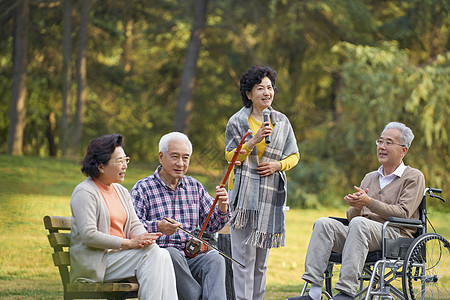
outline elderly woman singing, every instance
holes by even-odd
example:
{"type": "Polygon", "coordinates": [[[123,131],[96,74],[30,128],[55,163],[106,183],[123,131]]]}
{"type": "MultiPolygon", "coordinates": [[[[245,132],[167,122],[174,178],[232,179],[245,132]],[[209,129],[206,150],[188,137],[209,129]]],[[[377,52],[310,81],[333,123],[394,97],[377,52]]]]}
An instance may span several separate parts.
{"type": "Polygon", "coordinates": [[[288,118],[283,114],[273,109],[272,104],[276,90],[276,72],[269,67],[254,66],[240,77],[240,93],[244,107],[232,116],[228,122],[225,135],[226,159],[230,161],[242,136],[250,129],[254,132],[242,147],[243,151],[236,159],[242,163],[235,167],[235,172],[229,183],[229,201],[232,212],[231,227],[231,238],[233,258],[243,263],[245,268],[233,264],[234,283],[237,300],[264,299],[267,264],[270,248],[284,246],[284,210],[286,198],[286,176],[284,171],[288,170],[296,165],[299,159],[299,154],[295,136],[288,118]]]}

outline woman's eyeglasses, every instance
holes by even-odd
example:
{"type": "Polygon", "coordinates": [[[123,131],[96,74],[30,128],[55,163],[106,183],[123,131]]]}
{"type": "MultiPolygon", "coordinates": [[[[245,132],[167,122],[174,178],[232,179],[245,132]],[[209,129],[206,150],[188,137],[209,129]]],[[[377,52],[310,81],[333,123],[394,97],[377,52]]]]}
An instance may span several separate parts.
{"type": "Polygon", "coordinates": [[[121,165],[125,164],[129,164],[130,161],[130,157],[124,157],[126,158],[121,158],[117,160],[116,161],[117,164],[123,164],[121,165]]]}

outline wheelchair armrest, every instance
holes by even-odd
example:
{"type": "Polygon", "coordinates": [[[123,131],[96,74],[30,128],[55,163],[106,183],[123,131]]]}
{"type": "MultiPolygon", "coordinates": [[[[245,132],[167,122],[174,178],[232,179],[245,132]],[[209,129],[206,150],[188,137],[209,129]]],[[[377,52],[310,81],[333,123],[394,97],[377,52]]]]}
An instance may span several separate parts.
{"type": "Polygon", "coordinates": [[[387,253],[388,254],[393,257],[400,257],[404,254],[401,248],[408,249],[409,245],[413,239],[405,238],[400,238],[396,240],[392,241],[388,241],[386,237],[386,228],[392,226],[401,226],[417,228],[423,228],[424,226],[420,220],[395,217],[389,217],[383,225],[382,230],[382,258],[386,258],[387,253]],[[389,243],[394,246],[398,244],[400,245],[400,251],[399,249],[394,256],[392,251],[387,252],[389,243]]]}
{"type": "Polygon", "coordinates": [[[349,224],[349,223],[348,219],[339,217],[332,217],[330,216],[329,218],[336,220],[342,223],[343,225],[348,226],[349,224]]]}
{"type": "Polygon", "coordinates": [[[418,225],[422,225],[422,222],[419,220],[415,219],[411,219],[395,217],[389,217],[388,220],[389,222],[394,223],[398,223],[405,226],[409,225],[413,225],[414,227],[418,225]]]}

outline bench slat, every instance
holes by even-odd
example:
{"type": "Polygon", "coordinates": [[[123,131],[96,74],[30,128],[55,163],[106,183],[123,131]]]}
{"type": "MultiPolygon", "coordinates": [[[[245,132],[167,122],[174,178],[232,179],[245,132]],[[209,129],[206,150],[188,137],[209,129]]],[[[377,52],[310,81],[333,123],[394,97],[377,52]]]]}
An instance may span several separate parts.
{"type": "Polygon", "coordinates": [[[70,230],[71,228],[71,217],[51,216],[45,216],[44,219],[45,228],[49,230],[70,230]]]}
{"type": "Polygon", "coordinates": [[[54,265],[59,267],[60,266],[70,266],[70,256],[69,252],[66,252],[60,251],[52,254],[54,265]]]}
{"type": "Polygon", "coordinates": [[[66,285],[67,291],[72,292],[126,292],[137,291],[139,287],[138,283],[72,283],[66,285]]]}
{"type": "Polygon", "coordinates": [[[52,233],[48,235],[48,239],[51,246],[54,247],[69,247],[70,245],[70,233],[52,233]]]}

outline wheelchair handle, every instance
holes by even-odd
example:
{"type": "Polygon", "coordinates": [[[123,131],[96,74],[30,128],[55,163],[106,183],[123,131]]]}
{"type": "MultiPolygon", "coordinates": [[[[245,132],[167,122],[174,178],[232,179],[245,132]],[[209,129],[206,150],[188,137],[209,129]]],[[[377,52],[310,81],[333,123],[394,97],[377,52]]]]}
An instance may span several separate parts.
{"type": "Polygon", "coordinates": [[[434,194],[430,194],[430,197],[436,198],[442,200],[440,201],[445,202],[447,201],[443,198],[434,194]]]}
{"type": "Polygon", "coordinates": [[[425,190],[424,195],[424,196],[428,196],[439,199],[443,202],[445,202],[447,201],[443,198],[435,194],[435,193],[440,194],[442,193],[442,189],[436,188],[427,187],[425,190]]]}
{"type": "Polygon", "coordinates": [[[432,193],[436,193],[440,194],[442,193],[442,189],[437,188],[433,188],[429,187],[430,192],[432,193]]]}

